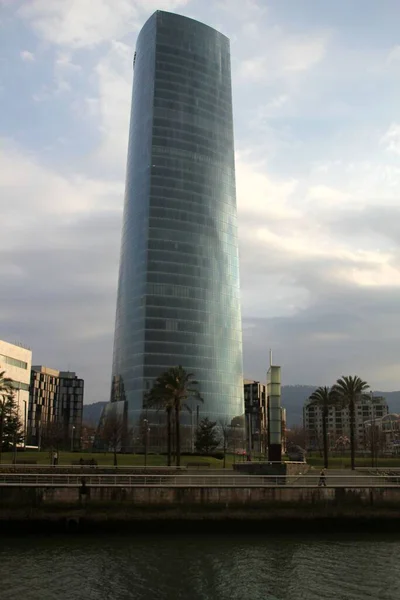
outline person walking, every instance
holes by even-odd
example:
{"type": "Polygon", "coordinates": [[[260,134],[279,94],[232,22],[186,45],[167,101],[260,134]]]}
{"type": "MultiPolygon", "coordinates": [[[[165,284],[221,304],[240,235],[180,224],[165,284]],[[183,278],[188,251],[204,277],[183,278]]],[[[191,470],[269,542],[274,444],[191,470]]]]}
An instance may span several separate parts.
{"type": "Polygon", "coordinates": [[[326,478],[325,469],[322,469],[320,473],[319,484],[318,482],[318,487],[326,487],[326,478]]]}

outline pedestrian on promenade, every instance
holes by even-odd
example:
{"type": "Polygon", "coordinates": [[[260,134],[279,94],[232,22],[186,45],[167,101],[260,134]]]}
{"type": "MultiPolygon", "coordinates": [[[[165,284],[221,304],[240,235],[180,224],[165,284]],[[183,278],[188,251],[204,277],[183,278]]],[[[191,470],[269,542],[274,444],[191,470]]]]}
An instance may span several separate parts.
{"type": "Polygon", "coordinates": [[[318,487],[326,487],[326,478],[325,469],[322,469],[320,473],[319,484],[318,482],[318,487]]]}

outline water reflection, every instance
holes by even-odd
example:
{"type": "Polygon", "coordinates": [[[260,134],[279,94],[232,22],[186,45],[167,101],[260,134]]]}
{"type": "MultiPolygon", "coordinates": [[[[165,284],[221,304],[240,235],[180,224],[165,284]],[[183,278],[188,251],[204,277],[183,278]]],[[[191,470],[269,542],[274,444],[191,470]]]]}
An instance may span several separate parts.
{"type": "Polygon", "coordinates": [[[69,600],[73,599],[108,600],[146,599],[235,600],[359,600],[363,599],[397,600],[400,596],[400,539],[333,537],[255,537],[232,536],[162,537],[94,537],[73,536],[41,538],[3,538],[0,551],[1,600],[69,600]]]}

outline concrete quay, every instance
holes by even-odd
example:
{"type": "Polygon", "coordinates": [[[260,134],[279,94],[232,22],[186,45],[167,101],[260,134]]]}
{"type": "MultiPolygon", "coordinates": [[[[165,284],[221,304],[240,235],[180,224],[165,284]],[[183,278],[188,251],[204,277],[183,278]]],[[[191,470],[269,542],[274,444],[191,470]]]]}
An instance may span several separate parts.
{"type": "Polygon", "coordinates": [[[228,470],[223,473],[210,472],[198,473],[144,472],[140,474],[85,472],[62,473],[58,472],[0,473],[0,520],[2,528],[22,530],[33,527],[45,530],[74,527],[98,530],[109,529],[123,532],[131,527],[136,531],[152,528],[154,532],[169,526],[185,530],[188,524],[197,523],[200,532],[205,528],[229,528],[232,522],[248,531],[249,526],[261,531],[295,526],[316,527],[321,523],[333,528],[343,522],[376,524],[389,523],[391,528],[400,528],[400,478],[388,477],[384,474],[331,470],[327,474],[326,487],[318,487],[319,471],[310,471],[304,475],[268,476],[248,475],[228,470]]]}
{"type": "Polygon", "coordinates": [[[337,508],[341,506],[396,506],[400,509],[400,486],[379,487],[375,486],[357,487],[353,485],[333,487],[250,485],[223,485],[219,486],[199,485],[141,485],[129,486],[72,484],[58,485],[41,484],[43,485],[24,485],[0,486],[0,519],[2,509],[12,507],[83,506],[89,508],[107,504],[111,509],[115,504],[115,511],[123,504],[129,509],[159,507],[180,507],[184,508],[199,507],[206,510],[210,507],[268,508],[270,510],[280,506],[296,506],[299,510],[307,506],[318,507],[331,505],[337,508]]]}

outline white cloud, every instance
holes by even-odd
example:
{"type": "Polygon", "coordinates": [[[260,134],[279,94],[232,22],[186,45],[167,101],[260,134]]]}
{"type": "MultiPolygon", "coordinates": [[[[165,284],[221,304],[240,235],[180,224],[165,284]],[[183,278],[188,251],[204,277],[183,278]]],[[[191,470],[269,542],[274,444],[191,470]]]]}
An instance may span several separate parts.
{"type": "Polygon", "coordinates": [[[392,123],[386,133],[382,136],[381,140],[381,144],[385,146],[386,150],[400,155],[400,124],[396,123],[392,123]]]}
{"type": "Polygon", "coordinates": [[[60,52],[57,57],[55,62],[56,68],[61,69],[59,70],[63,69],[75,71],[81,71],[82,67],[78,64],[74,63],[71,59],[71,54],[63,52],[60,52]]]}
{"type": "MultiPolygon", "coordinates": [[[[352,271],[343,273],[344,278],[354,282],[361,287],[375,287],[380,288],[387,287],[391,288],[396,287],[400,287],[400,272],[397,266],[390,264],[393,257],[392,255],[388,253],[377,256],[374,252],[369,258],[370,266],[363,266],[362,268],[358,268],[357,264],[353,267],[352,271]]],[[[362,253],[360,258],[363,259],[362,253]]]]}
{"type": "MultiPolygon", "coordinates": [[[[350,199],[350,195],[344,191],[332,188],[326,185],[314,185],[309,188],[308,193],[308,198],[313,204],[318,204],[319,208],[334,208],[339,206],[344,209],[348,206],[350,199]]],[[[354,202],[354,198],[350,200],[354,202]]]]}
{"type": "Polygon", "coordinates": [[[396,62],[400,61],[400,45],[397,45],[391,49],[388,55],[387,59],[389,63],[398,63],[396,62]]]}
{"type": "Polygon", "coordinates": [[[268,42],[264,54],[244,60],[241,64],[239,70],[239,74],[242,78],[253,81],[264,81],[276,78],[280,78],[291,73],[307,71],[313,67],[322,60],[325,54],[326,46],[326,41],[322,38],[317,38],[313,40],[301,39],[281,39],[275,44],[268,42]]]}
{"type": "Polygon", "coordinates": [[[321,61],[325,54],[327,40],[321,37],[317,37],[313,39],[303,38],[298,38],[288,39],[282,50],[282,65],[285,71],[304,71],[309,69],[321,61]]]}
{"type": "Polygon", "coordinates": [[[32,95],[35,102],[42,102],[52,100],[56,97],[68,93],[72,92],[71,97],[71,106],[74,107],[77,102],[77,98],[80,93],[81,85],[76,86],[77,78],[83,71],[81,65],[73,61],[70,52],[58,52],[54,61],[53,68],[53,77],[50,83],[44,85],[32,95]]]}
{"type": "Polygon", "coordinates": [[[29,51],[21,51],[20,54],[21,59],[26,62],[33,62],[35,59],[35,57],[33,53],[29,51]]]}
{"type": "Polygon", "coordinates": [[[40,88],[40,90],[36,92],[32,95],[32,99],[36,102],[43,102],[51,100],[60,95],[71,92],[71,86],[69,82],[65,79],[61,77],[56,76],[50,86],[45,85],[40,88]]]}
{"type": "Polygon", "coordinates": [[[186,4],[188,0],[95,0],[59,0],[51,2],[47,0],[31,0],[19,9],[19,15],[30,22],[38,35],[47,41],[57,45],[74,48],[91,47],[108,40],[117,39],[138,28],[142,23],[144,14],[150,14],[158,9],[173,10],[186,4]]]}
{"type": "Polygon", "coordinates": [[[257,54],[242,60],[239,66],[239,77],[251,81],[266,81],[277,79],[287,78],[294,74],[304,72],[309,70],[322,61],[326,52],[328,40],[328,36],[311,34],[307,37],[289,34],[277,27],[272,27],[261,33],[257,30],[257,25],[253,24],[252,31],[247,32],[249,39],[253,38],[252,42],[257,41],[257,54]]]}
{"type": "Polygon", "coordinates": [[[265,108],[268,112],[269,109],[275,109],[280,108],[284,105],[289,101],[289,96],[286,94],[282,94],[280,95],[275,97],[269,102],[265,105],[265,108]]]}
{"type": "Polygon", "coordinates": [[[123,183],[89,179],[83,175],[76,173],[68,177],[60,175],[36,162],[32,156],[23,153],[14,145],[7,140],[2,139],[0,147],[0,187],[2,200],[7,207],[7,215],[8,227],[1,237],[0,244],[9,239],[14,244],[25,240],[18,239],[13,230],[14,225],[20,233],[26,226],[30,227],[34,220],[51,219],[71,218],[80,214],[95,210],[99,212],[115,207],[115,197],[123,198],[123,183]]]}
{"type": "Polygon", "coordinates": [[[238,154],[236,161],[236,173],[237,187],[238,209],[239,215],[247,219],[255,218],[259,224],[270,219],[278,220],[283,219],[296,219],[299,215],[299,211],[293,208],[290,204],[290,199],[296,189],[297,182],[295,180],[282,182],[274,181],[264,172],[262,165],[255,165],[248,162],[238,154]]]}
{"type": "MultiPolygon", "coordinates": [[[[237,162],[237,182],[239,229],[241,243],[242,273],[252,272],[255,277],[246,289],[247,297],[261,297],[254,290],[253,285],[268,287],[266,282],[272,275],[281,279],[273,285],[276,292],[287,286],[291,274],[297,280],[303,265],[310,264],[310,273],[314,272],[322,280],[340,283],[348,282],[359,287],[378,286],[400,286],[400,278],[396,260],[396,248],[391,241],[385,241],[384,236],[391,237],[392,230],[370,216],[370,230],[364,230],[361,226],[364,216],[361,209],[367,205],[373,206],[373,197],[369,200],[369,181],[348,181],[346,189],[338,189],[322,183],[325,173],[318,170],[318,183],[311,179],[308,186],[304,181],[272,180],[263,166],[244,161],[239,155],[237,162]],[[344,220],[349,222],[348,230],[343,227],[344,220]],[[264,282],[259,275],[264,272],[264,282]],[[296,264],[300,270],[296,274],[296,264]]],[[[304,285],[298,280],[297,287],[300,291],[304,285]]],[[[363,173],[356,171],[356,177],[363,177],[363,173]]],[[[383,222],[387,220],[380,206],[383,222]]],[[[264,309],[268,312],[268,302],[264,302],[264,309]]],[[[386,192],[381,182],[382,193],[386,192]]],[[[301,297],[304,302],[303,291],[301,297]]]]}
{"type": "Polygon", "coordinates": [[[258,19],[266,15],[268,8],[263,0],[258,1],[256,0],[218,0],[216,7],[221,10],[228,13],[231,16],[237,19],[243,23],[243,19],[245,16],[245,26],[252,22],[252,19],[258,19]]]}
{"type": "Polygon", "coordinates": [[[121,178],[124,176],[127,152],[130,115],[131,95],[133,75],[132,64],[132,49],[127,45],[120,42],[112,42],[109,51],[96,66],[95,71],[98,81],[98,97],[96,102],[88,98],[87,103],[88,111],[96,110],[101,134],[101,142],[92,159],[109,171],[117,173],[121,178]]]}
{"type": "Polygon", "coordinates": [[[9,301],[1,316],[1,328],[4,336],[21,335],[34,349],[35,361],[57,368],[66,367],[68,363],[88,380],[85,401],[106,400],[109,386],[111,361],[111,350],[118,266],[118,257],[123,199],[123,183],[91,179],[81,174],[62,175],[39,163],[30,155],[22,152],[6,140],[1,140],[0,163],[0,196],[5,209],[2,235],[0,239],[0,276],[9,301]],[[88,358],[96,354],[96,365],[88,358]]]}

